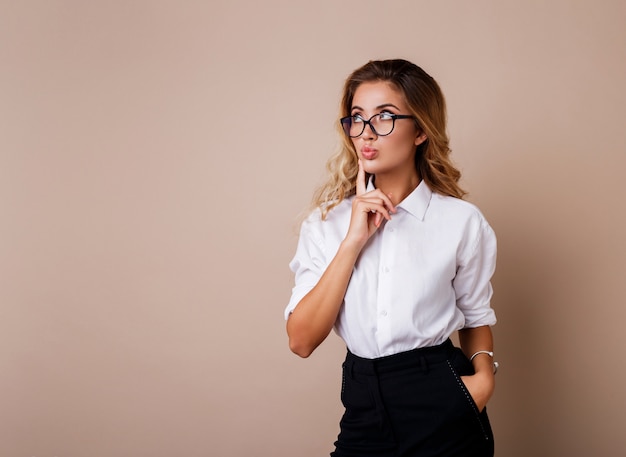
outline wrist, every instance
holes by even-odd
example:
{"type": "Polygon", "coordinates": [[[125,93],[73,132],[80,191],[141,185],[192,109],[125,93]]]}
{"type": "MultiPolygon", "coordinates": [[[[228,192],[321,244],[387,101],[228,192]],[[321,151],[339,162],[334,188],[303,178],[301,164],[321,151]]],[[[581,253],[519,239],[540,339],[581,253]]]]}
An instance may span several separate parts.
{"type": "Polygon", "coordinates": [[[495,376],[499,366],[498,362],[493,359],[494,355],[493,351],[480,350],[480,351],[475,352],[469,359],[474,366],[476,374],[480,371],[488,372],[495,376]]]}
{"type": "Polygon", "coordinates": [[[367,241],[367,238],[365,241],[349,238],[351,237],[347,237],[340,243],[340,249],[345,251],[350,252],[356,256],[358,256],[363,247],[367,241]]]}
{"type": "Polygon", "coordinates": [[[479,366],[475,366],[474,373],[479,376],[481,377],[490,378],[495,378],[495,376],[494,367],[490,364],[482,364],[479,366]]]}

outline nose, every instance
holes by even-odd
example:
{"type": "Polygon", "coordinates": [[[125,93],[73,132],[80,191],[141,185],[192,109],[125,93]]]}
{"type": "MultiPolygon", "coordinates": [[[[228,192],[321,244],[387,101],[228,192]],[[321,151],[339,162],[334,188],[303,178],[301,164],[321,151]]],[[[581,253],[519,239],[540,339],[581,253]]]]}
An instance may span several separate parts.
{"type": "Polygon", "coordinates": [[[377,135],[371,123],[371,121],[367,121],[364,130],[361,135],[364,139],[374,139],[377,135]]]}

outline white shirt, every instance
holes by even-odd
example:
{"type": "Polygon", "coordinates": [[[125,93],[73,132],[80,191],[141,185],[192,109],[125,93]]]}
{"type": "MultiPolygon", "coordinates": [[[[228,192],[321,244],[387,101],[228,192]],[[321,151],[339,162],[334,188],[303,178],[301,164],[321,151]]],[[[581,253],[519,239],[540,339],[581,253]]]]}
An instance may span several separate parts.
{"type": "MultiPolygon", "coordinates": [[[[463,200],[434,193],[423,180],[418,187],[396,207],[398,211],[376,231],[364,247],[356,263],[334,328],[352,353],[365,358],[375,358],[442,343],[457,329],[496,324],[496,316],[490,305],[492,290],[490,280],[495,270],[496,252],[495,234],[477,207],[463,200]]],[[[343,201],[329,212],[324,222],[319,210],[313,212],[302,224],[298,247],[290,266],[295,275],[295,286],[285,313],[286,319],[301,300],[316,284],[336,253],[348,230],[352,207],[352,197],[343,201]]],[[[368,190],[374,189],[370,181],[368,190]]]]}

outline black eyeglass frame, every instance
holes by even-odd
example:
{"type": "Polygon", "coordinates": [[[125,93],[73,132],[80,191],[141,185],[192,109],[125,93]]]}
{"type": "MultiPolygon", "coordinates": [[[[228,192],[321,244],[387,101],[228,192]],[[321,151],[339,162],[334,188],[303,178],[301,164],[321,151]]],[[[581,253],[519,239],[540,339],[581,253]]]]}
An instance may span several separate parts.
{"type": "Polygon", "coordinates": [[[379,113],[372,116],[367,120],[361,118],[363,122],[363,126],[362,130],[359,134],[354,136],[349,134],[350,127],[352,126],[352,119],[357,116],[347,116],[340,119],[340,123],[344,132],[348,136],[351,138],[357,138],[363,134],[366,125],[369,125],[371,130],[378,136],[386,136],[390,135],[393,131],[395,127],[395,121],[398,119],[413,119],[415,122],[416,120],[415,116],[411,115],[396,114],[390,113],[379,113]],[[392,127],[389,133],[383,134],[378,133],[370,121],[375,117],[383,114],[392,118],[392,127]]]}

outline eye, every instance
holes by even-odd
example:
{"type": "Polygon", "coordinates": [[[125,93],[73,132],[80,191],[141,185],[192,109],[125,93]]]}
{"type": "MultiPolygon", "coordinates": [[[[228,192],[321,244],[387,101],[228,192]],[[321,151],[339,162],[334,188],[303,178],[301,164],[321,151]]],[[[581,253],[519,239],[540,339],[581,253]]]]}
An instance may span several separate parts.
{"type": "Polygon", "coordinates": [[[394,118],[394,114],[389,112],[382,112],[379,114],[380,120],[384,121],[391,120],[394,118]]]}
{"type": "Polygon", "coordinates": [[[364,119],[363,118],[360,114],[355,114],[353,115],[352,116],[352,123],[362,123],[364,119]]]}

